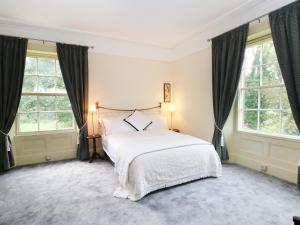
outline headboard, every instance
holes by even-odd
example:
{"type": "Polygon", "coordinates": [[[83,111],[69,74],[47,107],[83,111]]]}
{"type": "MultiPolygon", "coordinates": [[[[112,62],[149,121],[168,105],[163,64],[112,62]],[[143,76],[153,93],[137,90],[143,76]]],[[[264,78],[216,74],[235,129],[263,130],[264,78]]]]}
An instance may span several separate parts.
{"type": "MultiPolygon", "coordinates": [[[[101,106],[97,101],[96,103],[97,115],[98,121],[101,117],[102,116],[106,117],[113,116],[124,116],[124,119],[127,115],[128,116],[136,110],[139,111],[143,111],[143,113],[148,114],[162,114],[162,104],[160,101],[156,106],[145,108],[126,109],[117,108],[113,108],[101,106]]],[[[102,128],[100,123],[98,122],[100,133],[102,133],[102,128]]]]}
{"type": "Polygon", "coordinates": [[[124,109],[112,108],[108,107],[100,106],[99,102],[96,102],[96,108],[98,111],[102,109],[102,110],[106,110],[120,112],[132,112],[136,110],[139,111],[147,111],[155,109],[160,109],[162,108],[162,104],[160,101],[159,104],[157,106],[146,108],[142,108],[128,109],[124,109]]]}

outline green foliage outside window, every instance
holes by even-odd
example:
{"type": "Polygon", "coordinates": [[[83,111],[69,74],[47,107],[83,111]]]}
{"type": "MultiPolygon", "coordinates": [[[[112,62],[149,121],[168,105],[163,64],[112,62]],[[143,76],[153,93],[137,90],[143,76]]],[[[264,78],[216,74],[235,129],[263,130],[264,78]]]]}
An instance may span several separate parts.
{"type": "Polygon", "coordinates": [[[250,46],[246,49],[241,81],[240,95],[241,109],[242,127],[251,130],[256,130],[268,133],[290,135],[299,135],[299,132],[295,124],[291,111],[288,99],[276,55],[272,40],[269,40],[262,43],[250,46]]]}
{"type": "Polygon", "coordinates": [[[18,112],[18,132],[30,132],[47,131],[65,129],[74,129],[74,119],[69,99],[67,95],[63,79],[61,73],[58,60],[54,57],[40,56],[33,56],[35,55],[26,57],[25,73],[22,92],[22,95],[18,112]]]}

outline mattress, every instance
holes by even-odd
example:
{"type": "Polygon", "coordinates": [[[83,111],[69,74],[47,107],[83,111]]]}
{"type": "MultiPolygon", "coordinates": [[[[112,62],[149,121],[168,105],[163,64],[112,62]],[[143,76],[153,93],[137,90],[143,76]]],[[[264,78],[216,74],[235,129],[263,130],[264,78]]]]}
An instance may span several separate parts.
{"type": "Polygon", "coordinates": [[[118,147],[119,146],[119,142],[117,140],[114,135],[107,135],[102,137],[102,143],[103,149],[108,156],[111,160],[111,161],[115,163],[116,156],[118,147]]]}
{"type": "Polygon", "coordinates": [[[203,140],[187,135],[181,134],[166,130],[150,130],[152,131],[133,132],[114,134],[103,137],[103,144],[104,150],[110,158],[115,164],[115,171],[118,177],[119,185],[114,194],[115,197],[124,198],[128,198],[133,201],[137,201],[150,192],[163,188],[187,182],[193,180],[208,177],[216,177],[221,176],[221,162],[213,146],[209,143],[203,140]]]}

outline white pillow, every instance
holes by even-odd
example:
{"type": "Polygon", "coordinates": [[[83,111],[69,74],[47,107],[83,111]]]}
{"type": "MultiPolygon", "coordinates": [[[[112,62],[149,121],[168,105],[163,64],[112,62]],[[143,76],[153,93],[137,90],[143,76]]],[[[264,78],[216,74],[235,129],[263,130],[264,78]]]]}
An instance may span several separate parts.
{"type": "Polygon", "coordinates": [[[105,117],[101,118],[102,125],[104,129],[104,133],[105,135],[109,135],[119,133],[131,132],[135,131],[129,124],[125,123],[124,124],[123,118],[125,117],[121,116],[117,116],[115,117],[105,117]]]}
{"type": "Polygon", "coordinates": [[[159,115],[148,115],[149,120],[153,121],[152,122],[147,128],[146,130],[168,130],[168,126],[167,119],[165,116],[159,115]]]}
{"type": "Polygon", "coordinates": [[[152,124],[152,121],[147,117],[145,115],[138,111],[134,111],[131,115],[124,119],[124,121],[137,131],[141,131],[145,130],[148,126],[152,124]]]}

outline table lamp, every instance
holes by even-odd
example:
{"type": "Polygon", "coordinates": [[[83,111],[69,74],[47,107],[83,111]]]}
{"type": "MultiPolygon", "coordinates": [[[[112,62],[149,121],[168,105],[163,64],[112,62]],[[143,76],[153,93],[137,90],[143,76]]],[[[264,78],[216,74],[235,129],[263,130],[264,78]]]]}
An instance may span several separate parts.
{"type": "Polygon", "coordinates": [[[172,124],[173,122],[172,121],[173,113],[175,110],[175,106],[171,104],[169,107],[169,110],[171,114],[171,131],[173,128],[172,124]]]}
{"type": "Polygon", "coordinates": [[[90,104],[89,107],[89,112],[91,112],[92,114],[92,119],[93,131],[93,135],[92,133],[93,137],[95,135],[94,132],[94,128],[93,113],[96,112],[97,111],[96,106],[95,104],[90,104]]]}

